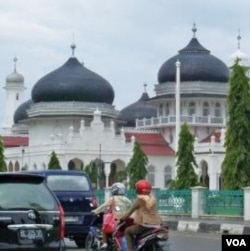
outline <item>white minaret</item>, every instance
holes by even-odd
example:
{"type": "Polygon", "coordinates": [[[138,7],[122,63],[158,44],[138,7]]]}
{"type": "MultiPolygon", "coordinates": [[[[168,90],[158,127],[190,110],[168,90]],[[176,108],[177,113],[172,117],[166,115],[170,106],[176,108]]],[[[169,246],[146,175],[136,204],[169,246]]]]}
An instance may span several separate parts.
{"type": "MultiPolygon", "coordinates": [[[[176,116],[175,133],[175,151],[177,154],[178,148],[179,137],[180,129],[180,68],[181,64],[178,59],[176,63],[176,88],[175,92],[176,110],[176,116]]],[[[177,174],[177,166],[175,163],[175,167],[174,178],[175,178],[177,174]]],[[[177,162],[177,158],[176,157],[175,162],[177,162]]]]}
{"type": "Polygon", "coordinates": [[[11,128],[13,124],[13,117],[16,110],[23,102],[24,90],[26,89],[24,86],[24,77],[16,71],[16,67],[17,59],[16,57],[13,59],[14,63],[14,71],[6,77],[6,83],[4,87],[6,91],[5,104],[5,109],[4,118],[3,122],[2,127],[4,133],[8,133],[11,132],[11,128]]]}
{"type": "Polygon", "coordinates": [[[250,74],[250,65],[249,58],[246,54],[241,51],[241,39],[240,30],[238,31],[237,42],[237,51],[232,54],[229,59],[229,70],[231,70],[231,68],[236,62],[238,60],[240,65],[244,67],[246,70],[246,74],[249,78],[250,74]]]}

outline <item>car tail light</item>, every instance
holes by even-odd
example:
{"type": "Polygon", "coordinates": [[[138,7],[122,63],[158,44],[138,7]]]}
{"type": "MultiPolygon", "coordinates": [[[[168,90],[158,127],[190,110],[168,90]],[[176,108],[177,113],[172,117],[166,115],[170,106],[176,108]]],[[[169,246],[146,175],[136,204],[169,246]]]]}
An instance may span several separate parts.
{"type": "Polygon", "coordinates": [[[91,202],[93,206],[93,208],[97,208],[98,207],[97,203],[97,199],[95,195],[92,197],[92,201],[91,202]]]}
{"type": "Polygon", "coordinates": [[[65,222],[64,211],[61,205],[59,207],[59,215],[60,223],[59,234],[60,238],[64,238],[65,226],[65,222]]]}

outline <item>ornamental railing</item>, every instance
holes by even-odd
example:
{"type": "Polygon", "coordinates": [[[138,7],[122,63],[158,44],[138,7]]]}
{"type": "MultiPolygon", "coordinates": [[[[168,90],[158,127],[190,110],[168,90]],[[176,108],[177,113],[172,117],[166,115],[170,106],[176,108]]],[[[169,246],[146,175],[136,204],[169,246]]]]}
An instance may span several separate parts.
{"type": "MultiPolygon", "coordinates": [[[[205,126],[210,125],[208,126],[224,127],[226,124],[226,118],[224,117],[201,116],[193,116],[181,115],[179,120],[183,123],[186,122],[189,124],[198,125],[202,126],[203,125],[205,126]]],[[[161,116],[157,117],[147,118],[141,119],[137,119],[136,122],[136,128],[152,128],[166,126],[172,126],[175,124],[176,120],[176,116],[161,116]]]]}
{"type": "Polygon", "coordinates": [[[203,200],[202,198],[203,203],[202,208],[203,206],[203,211],[204,215],[211,215],[232,216],[241,216],[243,215],[243,211],[244,205],[243,207],[244,199],[244,191],[242,190],[220,190],[216,191],[210,190],[205,190],[203,193],[203,200]]]}
{"type": "MultiPolygon", "coordinates": [[[[158,203],[158,211],[161,213],[166,213],[174,215],[180,215],[178,214],[187,215],[191,215],[191,190],[167,190],[154,189],[154,191],[153,191],[158,203]]],[[[95,192],[97,199],[98,205],[102,204],[104,201],[104,190],[96,190],[95,192]]],[[[126,192],[126,196],[132,201],[136,198],[136,194],[135,190],[127,190],[126,192]]]]}
{"type": "MultiPolygon", "coordinates": [[[[200,210],[199,217],[213,216],[224,217],[241,217],[245,216],[249,214],[248,212],[244,212],[244,204],[246,199],[243,190],[208,190],[204,188],[200,192],[201,196],[200,205],[193,203],[196,200],[192,196],[196,197],[191,189],[180,190],[172,189],[152,189],[157,201],[159,213],[164,214],[175,216],[191,216],[194,210],[195,211],[199,206],[200,210]]],[[[99,205],[103,203],[104,201],[105,194],[104,190],[95,190],[96,197],[99,205]]],[[[126,196],[132,201],[136,198],[136,194],[135,190],[126,190],[126,196]]]]}

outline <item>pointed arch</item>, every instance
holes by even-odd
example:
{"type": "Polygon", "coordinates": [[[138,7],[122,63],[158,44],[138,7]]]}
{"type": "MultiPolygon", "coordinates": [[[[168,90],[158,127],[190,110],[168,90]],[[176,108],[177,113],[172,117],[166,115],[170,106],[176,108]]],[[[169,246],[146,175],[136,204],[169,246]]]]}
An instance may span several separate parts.
{"type": "Polygon", "coordinates": [[[165,166],[164,171],[164,186],[167,187],[168,187],[169,182],[172,180],[172,167],[170,165],[166,165],[168,166],[165,166]]]}
{"type": "Polygon", "coordinates": [[[208,102],[204,102],[203,105],[203,112],[202,112],[204,117],[210,116],[208,115],[210,114],[209,107],[209,103],[208,102]]]}
{"type": "Polygon", "coordinates": [[[68,170],[83,170],[84,166],[84,164],[82,160],[78,158],[75,158],[71,159],[68,163],[68,170]]]}
{"type": "Polygon", "coordinates": [[[196,105],[194,101],[192,101],[189,103],[188,110],[188,115],[191,116],[195,114],[196,112],[196,105]]]}
{"type": "Polygon", "coordinates": [[[150,164],[147,169],[148,171],[147,178],[152,185],[153,186],[155,186],[155,173],[156,169],[154,165],[150,164]]]}
{"type": "Polygon", "coordinates": [[[20,165],[18,161],[16,161],[14,167],[14,171],[16,172],[20,171],[20,165]]]}
{"type": "Polygon", "coordinates": [[[10,161],[8,167],[9,172],[13,172],[14,170],[12,161],[10,161]]]}
{"type": "Polygon", "coordinates": [[[43,161],[42,166],[43,170],[46,170],[47,169],[45,161],[44,163],[43,161]]]}
{"type": "Polygon", "coordinates": [[[200,181],[201,185],[205,187],[209,187],[209,182],[208,167],[208,163],[204,160],[203,159],[200,163],[200,171],[201,169],[200,176],[200,181]]]}
{"type": "Polygon", "coordinates": [[[33,165],[33,170],[37,170],[37,164],[35,162],[33,165]]]}

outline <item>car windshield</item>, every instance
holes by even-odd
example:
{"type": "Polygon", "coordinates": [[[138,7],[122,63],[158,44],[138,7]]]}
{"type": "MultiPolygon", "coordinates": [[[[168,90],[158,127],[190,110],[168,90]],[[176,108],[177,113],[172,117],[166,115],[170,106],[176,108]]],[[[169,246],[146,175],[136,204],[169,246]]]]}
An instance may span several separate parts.
{"type": "Polygon", "coordinates": [[[47,178],[47,183],[49,187],[52,191],[88,191],[90,190],[90,186],[86,176],[82,175],[49,175],[47,178]]]}
{"type": "Polygon", "coordinates": [[[12,209],[27,208],[25,209],[33,208],[39,210],[55,210],[56,202],[50,191],[48,189],[43,183],[28,183],[20,182],[22,183],[14,182],[14,183],[10,182],[8,183],[0,183],[0,210],[7,209],[12,209]]]}

